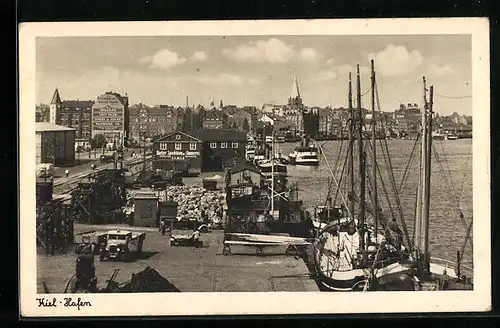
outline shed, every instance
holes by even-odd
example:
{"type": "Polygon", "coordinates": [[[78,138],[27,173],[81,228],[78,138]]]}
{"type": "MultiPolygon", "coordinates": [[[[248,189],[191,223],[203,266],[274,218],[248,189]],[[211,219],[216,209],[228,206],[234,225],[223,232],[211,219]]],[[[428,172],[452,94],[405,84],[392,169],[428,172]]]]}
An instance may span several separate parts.
{"type": "Polygon", "coordinates": [[[134,197],[134,220],[133,225],[137,226],[148,227],[156,227],[158,223],[158,196],[153,192],[137,192],[134,197]]]}
{"type": "Polygon", "coordinates": [[[160,209],[160,219],[175,219],[177,216],[178,203],[177,202],[165,201],[166,202],[161,202],[159,203],[160,209]]]}
{"type": "Polygon", "coordinates": [[[46,122],[36,122],[36,164],[49,163],[59,166],[67,165],[74,162],[75,158],[75,129],[46,122]]]}

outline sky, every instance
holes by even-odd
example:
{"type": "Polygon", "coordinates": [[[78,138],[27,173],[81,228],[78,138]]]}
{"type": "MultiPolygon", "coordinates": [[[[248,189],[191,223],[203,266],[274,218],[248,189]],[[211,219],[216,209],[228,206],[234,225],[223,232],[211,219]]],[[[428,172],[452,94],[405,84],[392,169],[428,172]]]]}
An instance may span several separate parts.
{"type": "MultiPolygon", "coordinates": [[[[247,105],[261,107],[265,104],[285,104],[292,91],[293,75],[297,76],[301,95],[306,106],[334,107],[347,106],[348,74],[352,72],[355,87],[355,65],[360,64],[362,94],[370,89],[370,60],[374,59],[381,111],[392,111],[398,108],[400,103],[423,103],[422,76],[426,76],[429,85],[435,85],[435,109],[440,115],[459,114],[472,115],[472,86],[471,37],[467,35],[315,36],[271,36],[183,36],[77,37],[39,37],[36,42],[36,103],[50,103],[55,88],[59,89],[62,100],[93,100],[108,90],[128,95],[131,104],[143,103],[151,106],[161,104],[184,106],[188,96],[190,106],[201,104],[207,106],[212,98],[218,105],[221,99],[225,105],[247,105]]],[[[363,107],[372,108],[369,93],[362,100],[363,107]]]]}

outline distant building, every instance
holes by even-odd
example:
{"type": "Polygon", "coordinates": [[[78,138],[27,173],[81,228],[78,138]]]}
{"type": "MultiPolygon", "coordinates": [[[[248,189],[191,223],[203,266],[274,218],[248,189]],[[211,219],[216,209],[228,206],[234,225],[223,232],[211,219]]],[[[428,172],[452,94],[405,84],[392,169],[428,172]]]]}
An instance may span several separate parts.
{"type": "Polygon", "coordinates": [[[113,92],[107,92],[98,97],[96,102],[92,105],[92,137],[99,134],[103,135],[106,139],[107,142],[113,142],[117,145],[126,145],[129,135],[129,101],[128,96],[121,96],[120,94],[113,92]]]}
{"type": "Polygon", "coordinates": [[[395,125],[397,132],[400,136],[404,136],[415,137],[419,133],[421,124],[421,111],[418,105],[413,103],[409,103],[407,104],[400,104],[400,108],[394,111],[394,115],[395,125]]]}
{"type": "Polygon", "coordinates": [[[249,131],[252,131],[255,126],[256,121],[258,117],[256,108],[251,106],[246,106],[241,108],[233,105],[224,107],[224,112],[227,116],[228,122],[228,126],[232,127],[233,125],[237,126],[239,130],[243,131],[245,126],[245,120],[249,131]]]}
{"type": "Polygon", "coordinates": [[[47,122],[49,121],[50,113],[50,107],[49,105],[41,104],[39,105],[37,105],[35,109],[35,121],[38,122],[47,122]]]}
{"type": "Polygon", "coordinates": [[[323,108],[318,110],[318,131],[321,136],[330,137],[334,136],[339,137],[342,135],[343,130],[342,120],[338,117],[340,116],[335,114],[336,111],[330,108],[323,108]]]}
{"type": "Polygon", "coordinates": [[[90,146],[90,140],[92,136],[92,107],[94,102],[90,100],[67,100],[61,101],[60,95],[58,89],[56,88],[49,106],[49,122],[55,124],[76,129],[75,130],[75,145],[85,147],[90,146]]]}
{"type": "Polygon", "coordinates": [[[73,163],[75,159],[75,129],[47,122],[37,122],[36,125],[35,135],[36,139],[36,164],[46,163],[50,163],[58,166],[73,163]]]}
{"type": "Polygon", "coordinates": [[[154,138],[154,137],[172,133],[178,129],[179,122],[181,119],[178,114],[176,109],[172,107],[162,105],[153,107],[149,107],[141,103],[130,107],[129,112],[130,117],[129,132],[129,139],[135,141],[139,141],[145,138],[154,138]]]}
{"type": "Polygon", "coordinates": [[[221,112],[214,109],[208,111],[207,112],[206,110],[202,125],[203,129],[221,129],[223,126],[223,118],[221,112]]]}

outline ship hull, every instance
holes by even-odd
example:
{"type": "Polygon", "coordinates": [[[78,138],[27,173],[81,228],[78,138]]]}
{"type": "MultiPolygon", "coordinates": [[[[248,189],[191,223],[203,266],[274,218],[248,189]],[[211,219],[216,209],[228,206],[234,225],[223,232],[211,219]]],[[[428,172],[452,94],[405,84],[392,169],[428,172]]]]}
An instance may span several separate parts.
{"type": "MultiPolygon", "coordinates": [[[[363,290],[364,282],[366,281],[369,274],[369,268],[365,269],[358,269],[346,271],[342,271],[334,272],[331,277],[318,273],[317,279],[319,280],[320,289],[323,291],[340,292],[346,292],[359,291],[363,290]]],[[[415,290],[415,284],[410,274],[410,269],[407,267],[397,262],[378,269],[376,275],[376,284],[370,290],[410,291],[415,290]]]]}
{"type": "Polygon", "coordinates": [[[295,160],[295,165],[298,166],[318,166],[319,164],[319,160],[313,161],[300,161],[295,160]]]}

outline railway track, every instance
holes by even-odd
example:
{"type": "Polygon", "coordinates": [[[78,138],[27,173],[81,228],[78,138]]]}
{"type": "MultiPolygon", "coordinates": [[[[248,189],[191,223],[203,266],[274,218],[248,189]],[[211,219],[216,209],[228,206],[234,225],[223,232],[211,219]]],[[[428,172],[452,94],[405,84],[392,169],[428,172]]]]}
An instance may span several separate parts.
{"type": "MultiPolygon", "coordinates": [[[[93,174],[99,172],[106,170],[108,168],[106,165],[95,170],[89,170],[82,173],[76,174],[72,176],[68,179],[64,179],[53,182],[53,194],[56,195],[66,194],[71,192],[76,189],[79,183],[93,174]]],[[[123,164],[132,171],[137,166],[151,161],[153,157],[148,157],[145,159],[141,158],[132,160],[128,162],[124,162],[123,164]]],[[[139,172],[136,172],[132,175],[135,175],[139,172]]]]}

